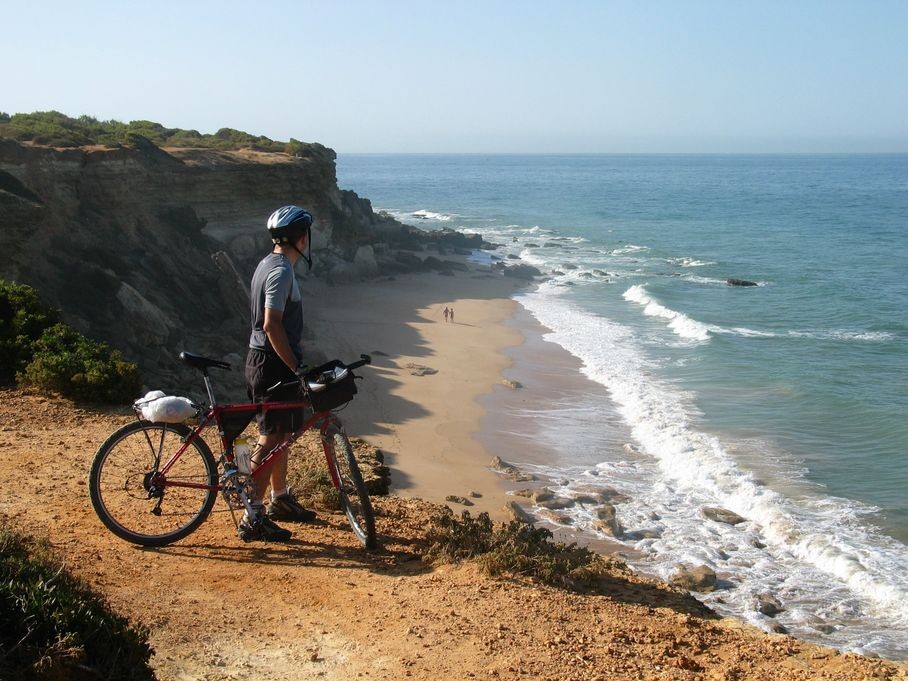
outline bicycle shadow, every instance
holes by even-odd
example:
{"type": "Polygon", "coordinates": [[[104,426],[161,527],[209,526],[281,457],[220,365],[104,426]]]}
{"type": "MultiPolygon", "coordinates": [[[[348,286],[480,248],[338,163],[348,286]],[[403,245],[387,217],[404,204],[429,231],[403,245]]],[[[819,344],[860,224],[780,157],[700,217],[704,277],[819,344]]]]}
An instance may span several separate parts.
{"type": "Polygon", "coordinates": [[[151,552],[155,555],[194,560],[245,564],[271,564],[289,567],[303,567],[345,570],[358,569],[376,573],[419,574],[431,571],[431,567],[422,561],[421,543],[411,538],[385,533],[378,533],[378,548],[367,551],[353,536],[344,516],[335,519],[332,514],[328,519],[320,518],[314,522],[294,527],[294,535],[288,542],[272,543],[254,542],[244,543],[234,535],[222,535],[218,537],[207,537],[194,541],[190,537],[177,544],[158,548],[135,547],[138,551],[151,552]]]}

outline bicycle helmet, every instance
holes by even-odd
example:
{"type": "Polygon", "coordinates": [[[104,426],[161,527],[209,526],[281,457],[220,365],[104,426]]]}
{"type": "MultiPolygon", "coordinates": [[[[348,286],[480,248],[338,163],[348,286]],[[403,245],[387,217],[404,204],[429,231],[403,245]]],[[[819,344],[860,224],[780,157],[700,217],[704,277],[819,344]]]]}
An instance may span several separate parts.
{"type": "Polygon", "coordinates": [[[278,209],[271,214],[267,221],[267,228],[274,244],[288,244],[298,251],[307,263],[309,270],[312,266],[311,253],[311,226],[313,222],[313,217],[309,212],[297,206],[289,205],[278,209]],[[307,244],[310,255],[306,255],[297,249],[296,242],[304,235],[308,236],[307,244]]]}

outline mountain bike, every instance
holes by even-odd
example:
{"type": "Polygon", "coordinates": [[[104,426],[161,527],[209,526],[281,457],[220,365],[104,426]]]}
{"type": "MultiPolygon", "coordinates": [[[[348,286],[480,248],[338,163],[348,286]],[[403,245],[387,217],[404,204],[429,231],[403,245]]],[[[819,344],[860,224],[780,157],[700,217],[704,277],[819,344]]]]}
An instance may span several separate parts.
{"type": "MultiPolygon", "coordinates": [[[[180,360],[201,372],[209,401],[208,407],[191,402],[196,416],[183,422],[153,422],[142,417],[141,409],[135,405],[136,421],[124,425],[111,434],[95,453],[89,476],[89,491],[92,504],[102,523],[119,538],[144,546],[162,547],[189,536],[208,518],[220,492],[238,526],[236,510],[244,509],[253,516],[251,504],[257,479],[269,475],[273,459],[287,451],[307,430],[318,430],[331,481],[338,493],[340,504],[357,538],[368,550],[377,546],[373,509],[354,452],[335,409],[348,403],[356,392],[353,370],[372,362],[367,354],[349,365],[336,360],[312,369],[299,380],[300,398],[296,401],[270,401],[223,405],[216,403],[209,369],[230,370],[229,363],[182,351],[180,360]],[[270,451],[262,454],[257,466],[247,464],[235,443],[257,413],[273,409],[302,409],[313,412],[301,426],[270,451]],[[220,451],[217,461],[202,433],[216,426],[220,451]]],[[[269,393],[292,382],[288,381],[271,386],[269,393]]]]}

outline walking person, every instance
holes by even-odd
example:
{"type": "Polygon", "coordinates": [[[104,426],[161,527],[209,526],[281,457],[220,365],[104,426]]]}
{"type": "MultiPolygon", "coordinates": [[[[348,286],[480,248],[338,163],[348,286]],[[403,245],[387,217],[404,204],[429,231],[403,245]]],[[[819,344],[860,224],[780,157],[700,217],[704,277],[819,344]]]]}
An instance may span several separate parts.
{"type": "Polygon", "coordinates": [[[443,311],[445,322],[447,323],[449,319],[449,310],[447,306],[444,309],[444,313],[443,311]]]}
{"type": "MultiPolygon", "coordinates": [[[[256,269],[251,281],[251,331],[245,369],[247,391],[252,402],[299,400],[297,385],[284,386],[266,396],[266,390],[280,381],[294,381],[302,364],[303,313],[299,286],[292,268],[302,258],[311,267],[311,257],[303,254],[308,248],[311,255],[310,232],[313,219],[310,213],[298,206],[285,206],[275,211],[268,219],[267,227],[273,242],[272,251],[261,260],[256,269]]],[[[300,505],[287,485],[287,452],[275,459],[270,475],[271,495],[267,508],[263,502],[268,480],[263,476],[257,484],[252,502],[253,514],[246,513],[239,526],[239,537],[244,540],[287,541],[293,534],[276,524],[274,520],[304,522],[315,520],[316,514],[300,505]]],[[[260,434],[252,459],[255,467],[263,456],[303,424],[303,409],[289,410],[271,410],[256,415],[260,434]]]]}
{"type": "Polygon", "coordinates": [[[454,309],[452,306],[449,311],[449,314],[450,320],[453,324],[454,320],[454,309]]]}

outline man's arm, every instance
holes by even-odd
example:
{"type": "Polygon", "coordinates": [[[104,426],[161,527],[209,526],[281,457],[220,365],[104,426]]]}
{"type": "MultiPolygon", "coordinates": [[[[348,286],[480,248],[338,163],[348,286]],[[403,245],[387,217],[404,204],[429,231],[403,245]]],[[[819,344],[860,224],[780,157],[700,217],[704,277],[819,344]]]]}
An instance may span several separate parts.
{"type": "Polygon", "coordinates": [[[297,367],[298,361],[292,350],[284,327],[282,321],[283,311],[265,307],[264,314],[263,330],[274,350],[291,371],[295,371],[297,367]]]}

